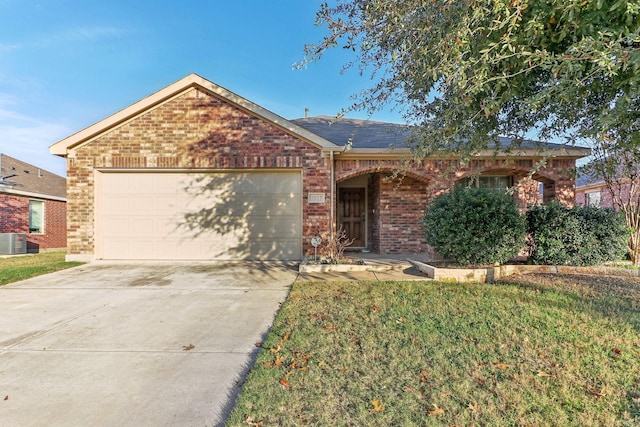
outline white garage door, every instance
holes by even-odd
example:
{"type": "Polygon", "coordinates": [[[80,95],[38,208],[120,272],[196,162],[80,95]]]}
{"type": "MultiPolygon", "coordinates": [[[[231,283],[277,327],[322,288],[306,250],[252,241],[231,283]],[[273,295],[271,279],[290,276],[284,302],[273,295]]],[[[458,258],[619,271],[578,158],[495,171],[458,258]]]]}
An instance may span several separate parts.
{"type": "Polygon", "coordinates": [[[157,173],[101,172],[96,174],[96,210],[95,255],[97,259],[192,260],[300,260],[302,251],[301,226],[301,176],[299,172],[157,173]]]}

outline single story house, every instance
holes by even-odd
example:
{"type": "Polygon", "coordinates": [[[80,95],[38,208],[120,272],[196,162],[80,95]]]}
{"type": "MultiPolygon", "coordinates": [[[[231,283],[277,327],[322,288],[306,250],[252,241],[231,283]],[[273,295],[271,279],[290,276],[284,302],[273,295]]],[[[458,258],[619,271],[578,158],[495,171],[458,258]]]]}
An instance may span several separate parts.
{"type": "MultiPolygon", "coordinates": [[[[601,207],[604,208],[614,208],[614,194],[620,197],[623,202],[627,200],[631,197],[630,192],[632,188],[629,178],[616,180],[612,184],[611,190],[602,178],[596,177],[586,173],[579,173],[576,179],[576,198],[575,202],[577,205],[601,207]]],[[[637,189],[633,189],[636,200],[640,197],[637,189]]]]}
{"type": "Polygon", "coordinates": [[[52,249],[62,249],[66,247],[67,226],[66,221],[66,182],[65,178],[4,154],[0,153],[0,233],[14,233],[27,234],[27,252],[35,252],[52,249]]]}
{"type": "Polygon", "coordinates": [[[611,194],[603,180],[595,178],[585,174],[579,174],[576,179],[576,204],[584,206],[605,207],[612,207],[613,205],[611,194]]]}
{"type": "Polygon", "coordinates": [[[413,160],[402,143],[408,129],[402,125],[345,119],[333,122],[325,116],[288,120],[194,73],[51,146],[50,153],[67,158],[68,218],[68,259],[223,260],[299,260],[314,253],[311,239],[342,226],[354,240],[353,247],[380,253],[424,253],[427,249],[419,222],[429,199],[459,182],[480,175],[479,185],[518,186],[517,197],[524,206],[538,199],[541,186],[544,201],[556,199],[571,205],[574,201],[575,160],[586,155],[587,150],[556,145],[526,146],[511,152],[490,150],[463,164],[458,159],[444,156],[413,160]],[[538,165],[531,179],[527,174],[538,165]]]}

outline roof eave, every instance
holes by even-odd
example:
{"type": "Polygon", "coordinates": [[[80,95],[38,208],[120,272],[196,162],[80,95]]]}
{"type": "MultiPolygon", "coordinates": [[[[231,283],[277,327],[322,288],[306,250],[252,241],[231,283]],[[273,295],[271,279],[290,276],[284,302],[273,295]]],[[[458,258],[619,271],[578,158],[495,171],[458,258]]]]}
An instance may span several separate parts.
{"type": "Polygon", "coordinates": [[[65,197],[58,196],[40,193],[20,190],[16,190],[11,188],[0,187],[0,193],[10,194],[20,196],[30,197],[33,198],[49,200],[65,202],[67,201],[67,198],[65,197]]]}
{"type": "MultiPolygon", "coordinates": [[[[559,149],[542,148],[540,149],[522,149],[506,151],[504,150],[484,150],[477,153],[472,156],[473,158],[518,157],[524,157],[543,158],[548,157],[559,158],[578,159],[590,155],[590,149],[578,147],[564,147],[559,149]]],[[[344,146],[338,146],[332,150],[340,159],[384,158],[394,159],[397,158],[405,158],[411,155],[411,150],[407,148],[384,149],[370,148],[359,148],[347,150],[344,146]]],[[[430,158],[453,158],[458,157],[453,155],[435,155],[430,156],[430,158]]]]}

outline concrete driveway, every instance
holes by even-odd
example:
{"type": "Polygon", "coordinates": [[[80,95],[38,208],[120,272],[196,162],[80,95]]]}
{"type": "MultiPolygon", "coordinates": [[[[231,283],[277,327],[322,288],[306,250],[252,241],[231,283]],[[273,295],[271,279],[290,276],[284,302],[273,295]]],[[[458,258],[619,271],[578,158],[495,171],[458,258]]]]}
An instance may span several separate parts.
{"type": "Polygon", "coordinates": [[[297,274],[292,265],[272,263],[156,263],[122,264],[97,262],[0,287],[0,426],[166,426],[212,426],[222,424],[239,390],[239,385],[258,350],[255,344],[261,342],[297,274]]]}

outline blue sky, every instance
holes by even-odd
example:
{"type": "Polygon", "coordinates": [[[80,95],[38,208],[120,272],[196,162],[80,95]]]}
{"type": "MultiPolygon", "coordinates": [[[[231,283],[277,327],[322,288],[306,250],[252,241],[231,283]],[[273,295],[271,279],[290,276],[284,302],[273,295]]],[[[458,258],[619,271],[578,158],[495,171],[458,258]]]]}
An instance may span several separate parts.
{"type": "MultiPolygon", "coordinates": [[[[0,152],[61,175],[65,173],[65,160],[48,154],[50,145],[118,111],[191,73],[196,73],[286,118],[302,118],[306,106],[312,115],[333,115],[350,104],[350,96],[370,84],[368,76],[361,76],[354,70],[341,74],[342,65],[349,59],[346,52],[336,49],[320,61],[297,71],[291,65],[303,59],[303,44],[318,41],[324,32],[314,25],[315,13],[320,4],[319,0],[238,1],[232,2],[211,1],[115,0],[97,2],[90,0],[45,0],[37,2],[26,0],[0,0],[0,152]]],[[[401,121],[400,114],[390,111],[377,114],[372,119],[384,121],[401,121]]],[[[349,117],[367,117],[363,114],[349,117]]]]}

